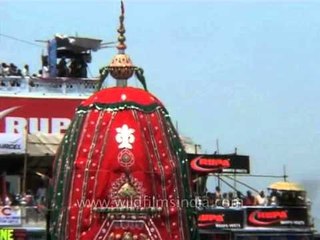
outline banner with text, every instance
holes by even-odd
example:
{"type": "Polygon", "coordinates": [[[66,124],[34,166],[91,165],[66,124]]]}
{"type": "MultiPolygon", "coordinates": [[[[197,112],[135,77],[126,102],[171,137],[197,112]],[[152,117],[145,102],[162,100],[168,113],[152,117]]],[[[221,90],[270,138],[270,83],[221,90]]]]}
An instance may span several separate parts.
{"type": "Polygon", "coordinates": [[[269,209],[261,208],[257,208],[247,209],[247,226],[264,227],[285,227],[304,228],[309,226],[308,211],[306,207],[281,207],[277,208],[273,208],[269,209]]]}
{"type": "Polygon", "coordinates": [[[9,226],[17,226],[21,225],[21,208],[16,206],[0,206],[0,227],[9,226]]]}
{"type": "MultiPolygon", "coordinates": [[[[25,153],[26,149],[31,147],[26,146],[25,134],[40,136],[44,135],[47,136],[47,142],[53,142],[48,138],[51,136],[63,135],[69,126],[71,120],[75,114],[76,109],[83,99],[75,99],[37,98],[11,97],[0,97],[0,155],[15,153],[18,154],[25,153]]],[[[37,151],[40,153],[47,151],[48,147],[46,143],[41,142],[43,151],[37,151]]],[[[50,151],[50,156],[52,151],[50,151]]]]}
{"type": "Polygon", "coordinates": [[[250,174],[250,165],[249,156],[233,154],[188,154],[188,157],[190,164],[191,169],[193,173],[201,174],[218,173],[243,173],[250,174]]]}
{"type": "Polygon", "coordinates": [[[16,153],[17,154],[24,154],[25,152],[25,136],[22,135],[24,134],[10,134],[0,133],[0,153],[1,155],[6,154],[16,153]]]}
{"type": "Polygon", "coordinates": [[[200,211],[198,213],[198,226],[200,229],[204,228],[211,229],[238,229],[243,228],[243,220],[244,214],[243,210],[238,209],[240,210],[216,209],[211,209],[200,211]]]}
{"type": "Polygon", "coordinates": [[[24,134],[26,128],[29,134],[41,133],[48,134],[63,134],[68,127],[75,113],[76,108],[80,105],[82,99],[64,99],[42,98],[5,97],[0,97],[0,133],[17,133],[24,134]]]}

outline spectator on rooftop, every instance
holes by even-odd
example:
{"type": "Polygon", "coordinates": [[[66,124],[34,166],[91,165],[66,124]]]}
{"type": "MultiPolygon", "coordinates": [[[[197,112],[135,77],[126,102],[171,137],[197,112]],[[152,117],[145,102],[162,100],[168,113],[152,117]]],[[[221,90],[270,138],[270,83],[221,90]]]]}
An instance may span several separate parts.
{"type": "Polygon", "coordinates": [[[245,206],[250,206],[254,205],[254,201],[255,201],[254,197],[251,192],[251,191],[248,190],[247,193],[246,197],[244,198],[243,203],[245,206]]]}
{"type": "Polygon", "coordinates": [[[48,65],[44,64],[42,68],[42,76],[43,78],[47,78],[50,77],[48,65]]]}
{"type": "Polygon", "coordinates": [[[254,205],[266,206],[268,202],[266,197],[264,193],[264,191],[260,191],[256,196],[255,199],[255,203],[254,205]]]}
{"type": "Polygon", "coordinates": [[[2,63],[2,75],[4,76],[8,76],[10,73],[10,68],[6,63],[2,63]]]}
{"type": "Polygon", "coordinates": [[[221,206],[222,202],[222,197],[221,190],[219,186],[218,185],[215,189],[215,194],[214,192],[213,197],[215,204],[215,205],[220,206],[221,206]]]}
{"type": "Polygon", "coordinates": [[[223,193],[222,198],[222,206],[226,208],[230,207],[230,202],[229,197],[227,193],[223,193]]]}
{"type": "Polygon", "coordinates": [[[29,74],[29,65],[27,64],[25,65],[24,66],[24,67],[22,71],[22,74],[24,77],[29,76],[30,72],[29,74]]]}
{"type": "Polygon", "coordinates": [[[243,197],[241,192],[239,190],[238,192],[237,190],[236,195],[232,200],[232,204],[230,204],[234,207],[241,207],[243,204],[243,197]]]}
{"type": "Polygon", "coordinates": [[[87,64],[84,59],[81,59],[79,66],[79,70],[80,74],[79,76],[82,78],[87,78],[87,64]]]}
{"type": "Polygon", "coordinates": [[[279,203],[280,195],[277,190],[273,189],[272,190],[269,197],[269,204],[275,206],[273,205],[278,205],[279,203]]]}
{"type": "Polygon", "coordinates": [[[69,76],[72,77],[76,77],[77,75],[77,69],[78,63],[77,59],[72,59],[71,63],[69,65],[69,76]]]}
{"type": "Polygon", "coordinates": [[[221,190],[219,186],[216,186],[214,195],[216,196],[213,196],[217,199],[221,199],[222,197],[221,190]]]}
{"type": "Polygon", "coordinates": [[[17,72],[18,70],[17,66],[12,63],[10,63],[9,70],[9,75],[12,76],[17,76],[17,72]]]}
{"type": "Polygon", "coordinates": [[[69,73],[68,74],[68,69],[67,64],[65,58],[66,57],[62,57],[57,66],[58,72],[58,77],[67,77],[69,73]]]}
{"type": "Polygon", "coordinates": [[[3,62],[0,66],[0,76],[3,76],[3,62]]]}

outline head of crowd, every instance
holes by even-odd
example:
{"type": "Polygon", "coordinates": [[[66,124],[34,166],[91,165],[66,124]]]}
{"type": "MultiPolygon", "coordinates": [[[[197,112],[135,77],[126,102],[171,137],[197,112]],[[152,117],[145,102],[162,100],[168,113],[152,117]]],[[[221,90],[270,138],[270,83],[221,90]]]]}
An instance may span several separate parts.
{"type": "MultiPolygon", "coordinates": [[[[14,78],[20,78],[24,77],[37,78],[45,78],[43,79],[56,77],[67,78],[87,78],[87,60],[82,57],[80,58],[75,58],[69,59],[62,57],[57,63],[54,68],[54,75],[51,70],[46,56],[42,56],[42,65],[41,69],[39,69],[37,73],[30,73],[29,66],[30,65],[26,64],[21,68],[13,63],[9,63],[3,62],[0,65],[0,77],[7,78],[5,77],[14,78]]],[[[19,86],[19,83],[11,82],[10,85],[13,86],[19,86]]],[[[1,86],[4,86],[5,82],[1,80],[1,86]]]]}
{"type": "Polygon", "coordinates": [[[1,189],[0,196],[0,206],[23,206],[27,207],[46,206],[47,204],[47,184],[43,182],[40,182],[40,184],[38,184],[37,188],[33,189],[27,189],[25,192],[21,193],[11,191],[10,185],[9,182],[6,182],[6,186],[7,185],[5,190],[1,189]]]}
{"type": "Polygon", "coordinates": [[[306,197],[305,191],[284,191],[272,189],[268,189],[266,192],[262,190],[260,191],[246,190],[245,194],[240,191],[236,191],[222,192],[220,187],[218,185],[214,191],[208,191],[207,189],[203,195],[196,196],[197,202],[197,206],[200,208],[207,208],[222,207],[226,208],[233,207],[259,206],[304,206],[308,204],[306,197]]]}

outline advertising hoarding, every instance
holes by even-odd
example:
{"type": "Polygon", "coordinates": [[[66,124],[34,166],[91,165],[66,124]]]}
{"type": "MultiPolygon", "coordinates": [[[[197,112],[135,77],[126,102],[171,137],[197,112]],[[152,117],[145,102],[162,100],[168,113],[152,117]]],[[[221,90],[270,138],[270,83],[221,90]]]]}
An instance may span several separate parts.
{"type": "Polygon", "coordinates": [[[82,100],[82,99],[34,98],[6,97],[0,97],[0,133],[19,134],[24,134],[26,128],[29,133],[39,133],[37,132],[52,134],[64,133],[68,127],[74,115],[75,110],[82,100]]]}
{"type": "Polygon", "coordinates": [[[307,208],[289,207],[281,207],[277,208],[267,209],[263,208],[259,209],[260,208],[247,209],[247,225],[255,227],[285,227],[304,228],[309,226],[309,224],[307,208]]]}
{"type": "Polygon", "coordinates": [[[20,226],[21,224],[21,208],[17,206],[0,206],[0,227],[9,226],[20,226]]]}
{"type": "Polygon", "coordinates": [[[213,210],[205,210],[198,213],[198,227],[201,228],[223,229],[238,229],[243,228],[243,222],[244,214],[243,210],[232,210],[228,211],[227,209],[217,209],[213,210]]]}

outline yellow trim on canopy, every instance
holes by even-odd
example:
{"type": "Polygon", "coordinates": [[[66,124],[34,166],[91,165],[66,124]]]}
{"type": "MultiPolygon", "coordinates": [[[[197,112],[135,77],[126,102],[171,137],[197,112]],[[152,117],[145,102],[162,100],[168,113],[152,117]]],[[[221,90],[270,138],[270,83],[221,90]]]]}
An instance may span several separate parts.
{"type": "Polygon", "coordinates": [[[271,184],[268,188],[271,189],[287,191],[305,191],[303,186],[297,183],[291,182],[279,181],[281,182],[276,182],[271,184]]]}

